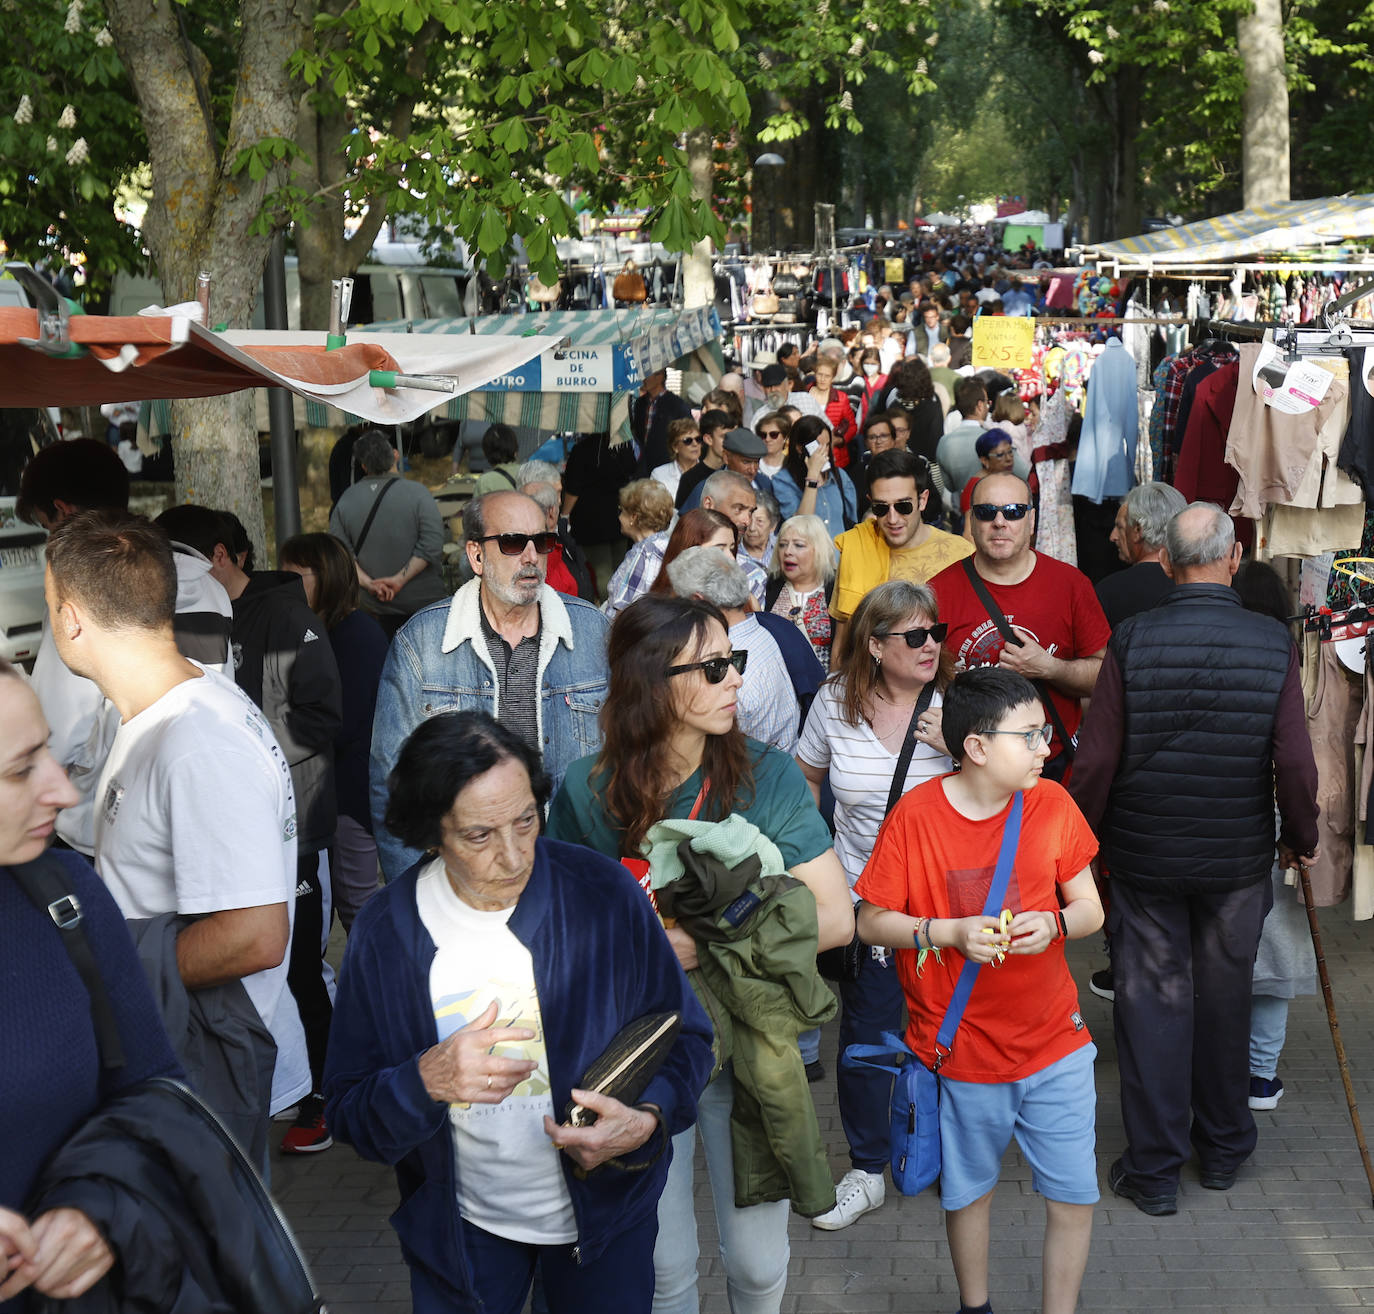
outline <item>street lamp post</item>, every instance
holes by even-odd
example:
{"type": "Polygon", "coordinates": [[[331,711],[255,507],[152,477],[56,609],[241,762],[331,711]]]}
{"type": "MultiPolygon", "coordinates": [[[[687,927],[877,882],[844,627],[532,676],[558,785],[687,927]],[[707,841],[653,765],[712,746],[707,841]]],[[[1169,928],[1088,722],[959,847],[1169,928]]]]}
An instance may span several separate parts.
{"type": "Polygon", "coordinates": [[[768,182],[769,243],[772,250],[777,250],[776,229],[776,197],[777,175],[773,171],[785,165],[785,160],[781,155],[774,152],[765,152],[754,161],[754,169],[768,169],[772,175],[768,182]]]}

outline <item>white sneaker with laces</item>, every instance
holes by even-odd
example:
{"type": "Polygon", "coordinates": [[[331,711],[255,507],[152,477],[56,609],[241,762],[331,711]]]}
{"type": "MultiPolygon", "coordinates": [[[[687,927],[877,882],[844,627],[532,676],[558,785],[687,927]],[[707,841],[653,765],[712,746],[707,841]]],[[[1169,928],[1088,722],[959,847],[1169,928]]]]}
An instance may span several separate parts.
{"type": "Polygon", "coordinates": [[[844,1175],[836,1189],[837,1203],[831,1210],[811,1220],[812,1227],[823,1230],[838,1230],[848,1227],[863,1215],[880,1207],[885,1201],[886,1188],[884,1176],[859,1169],[852,1169],[844,1175]]]}

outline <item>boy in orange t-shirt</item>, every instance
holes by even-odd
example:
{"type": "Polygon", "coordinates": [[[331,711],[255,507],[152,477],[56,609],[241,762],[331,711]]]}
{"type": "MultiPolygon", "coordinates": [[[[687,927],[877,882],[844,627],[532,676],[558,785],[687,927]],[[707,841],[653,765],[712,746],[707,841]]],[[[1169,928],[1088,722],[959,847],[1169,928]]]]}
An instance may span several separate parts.
{"type": "Polygon", "coordinates": [[[963,1314],[988,1313],[989,1208],[1006,1146],[1014,1134],[1048,1207],[1043,1266],[1044,1314],[1072,1314],[1089,1251],[1093,1206],[1098,1199],[1095,1148],[1094,1047],[1078,1009],[1077,993],[1064,958],[1064,941],[1091,935],[1102,926],[1103,912],[1089,867],[1097,847],[1091,830],[1063,787],[1040,777],[1051,737],[1036,690],[1024,677],[993,666],[961,673],[944,695],[942,735],[958,770],[908,792],[888,817],[857,887],[859,935],[868,943],[899,949],[897,967],[911,1015],[906,1040],[921,1061],[933,1064],[935,1038],[965,959],[985,965],[980,971],[948,1057],[940,1070],[941,1199],[963,1314]],[[1021,833],[1004,905],[1013,915],[1004,932],[998,919],[982,916],[1013,796],[1024,792],[1021,833]]]}

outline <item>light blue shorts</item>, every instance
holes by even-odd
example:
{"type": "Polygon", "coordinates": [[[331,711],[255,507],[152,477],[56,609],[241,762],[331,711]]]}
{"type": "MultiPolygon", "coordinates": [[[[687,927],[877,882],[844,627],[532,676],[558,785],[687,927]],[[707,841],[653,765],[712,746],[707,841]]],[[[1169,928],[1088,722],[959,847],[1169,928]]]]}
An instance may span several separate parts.
{"type": "Polygon", "coordinates": [[[1094,1204],[1099,1198],[1095,1152],[1095,1046],[1090,1043],[1040,1071],[1018,1081],[992,1084],[941,1079],[940,1125],[941,1139],[941,1205],[947,1211],[959,1210],[975,1202],[995,1187],[1001,1173],[1001,1161],[1013,1134],[1031,1168],[1033,1188],[1048,1199],[1069,1204],[1094,1204]]]}

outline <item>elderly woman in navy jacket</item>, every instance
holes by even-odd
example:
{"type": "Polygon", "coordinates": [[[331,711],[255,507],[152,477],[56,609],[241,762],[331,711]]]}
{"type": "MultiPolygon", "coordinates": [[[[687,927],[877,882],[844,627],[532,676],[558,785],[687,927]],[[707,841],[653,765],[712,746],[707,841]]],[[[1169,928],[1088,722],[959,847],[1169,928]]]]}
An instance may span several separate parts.
{"type": "Polygon", "coordinates": [[[386,824],[403,842],[431,854],[375,896],[355,922],[342,969],[326,1072],[327,1119],[335,1135],[369,1158],[395,1164],[403,1202],[393,1218],[410,1269],[415,1314],[520,1314],[538,1262],[551,1314],[605,1308],[626,1314],[651,1308],[658,1199],[665,1183],[671,1136],[695,1121],[697,1097],[711,1070],[711,1029],[642,890],[621,865],[585,849],[540,838],[549,783],[532,748],[485,713],[468,711],[431,717],[408,738],[392,774],[386,824]],[[681,1012],[683,1026],[663,1066],[634,1105],[578,1089],[578,1080],[624,1026],[647,1013],[681,1012]],[[564,1112],[573,1099],[597,1113],[592,1126],[565,1126],[564,1112]]]}

